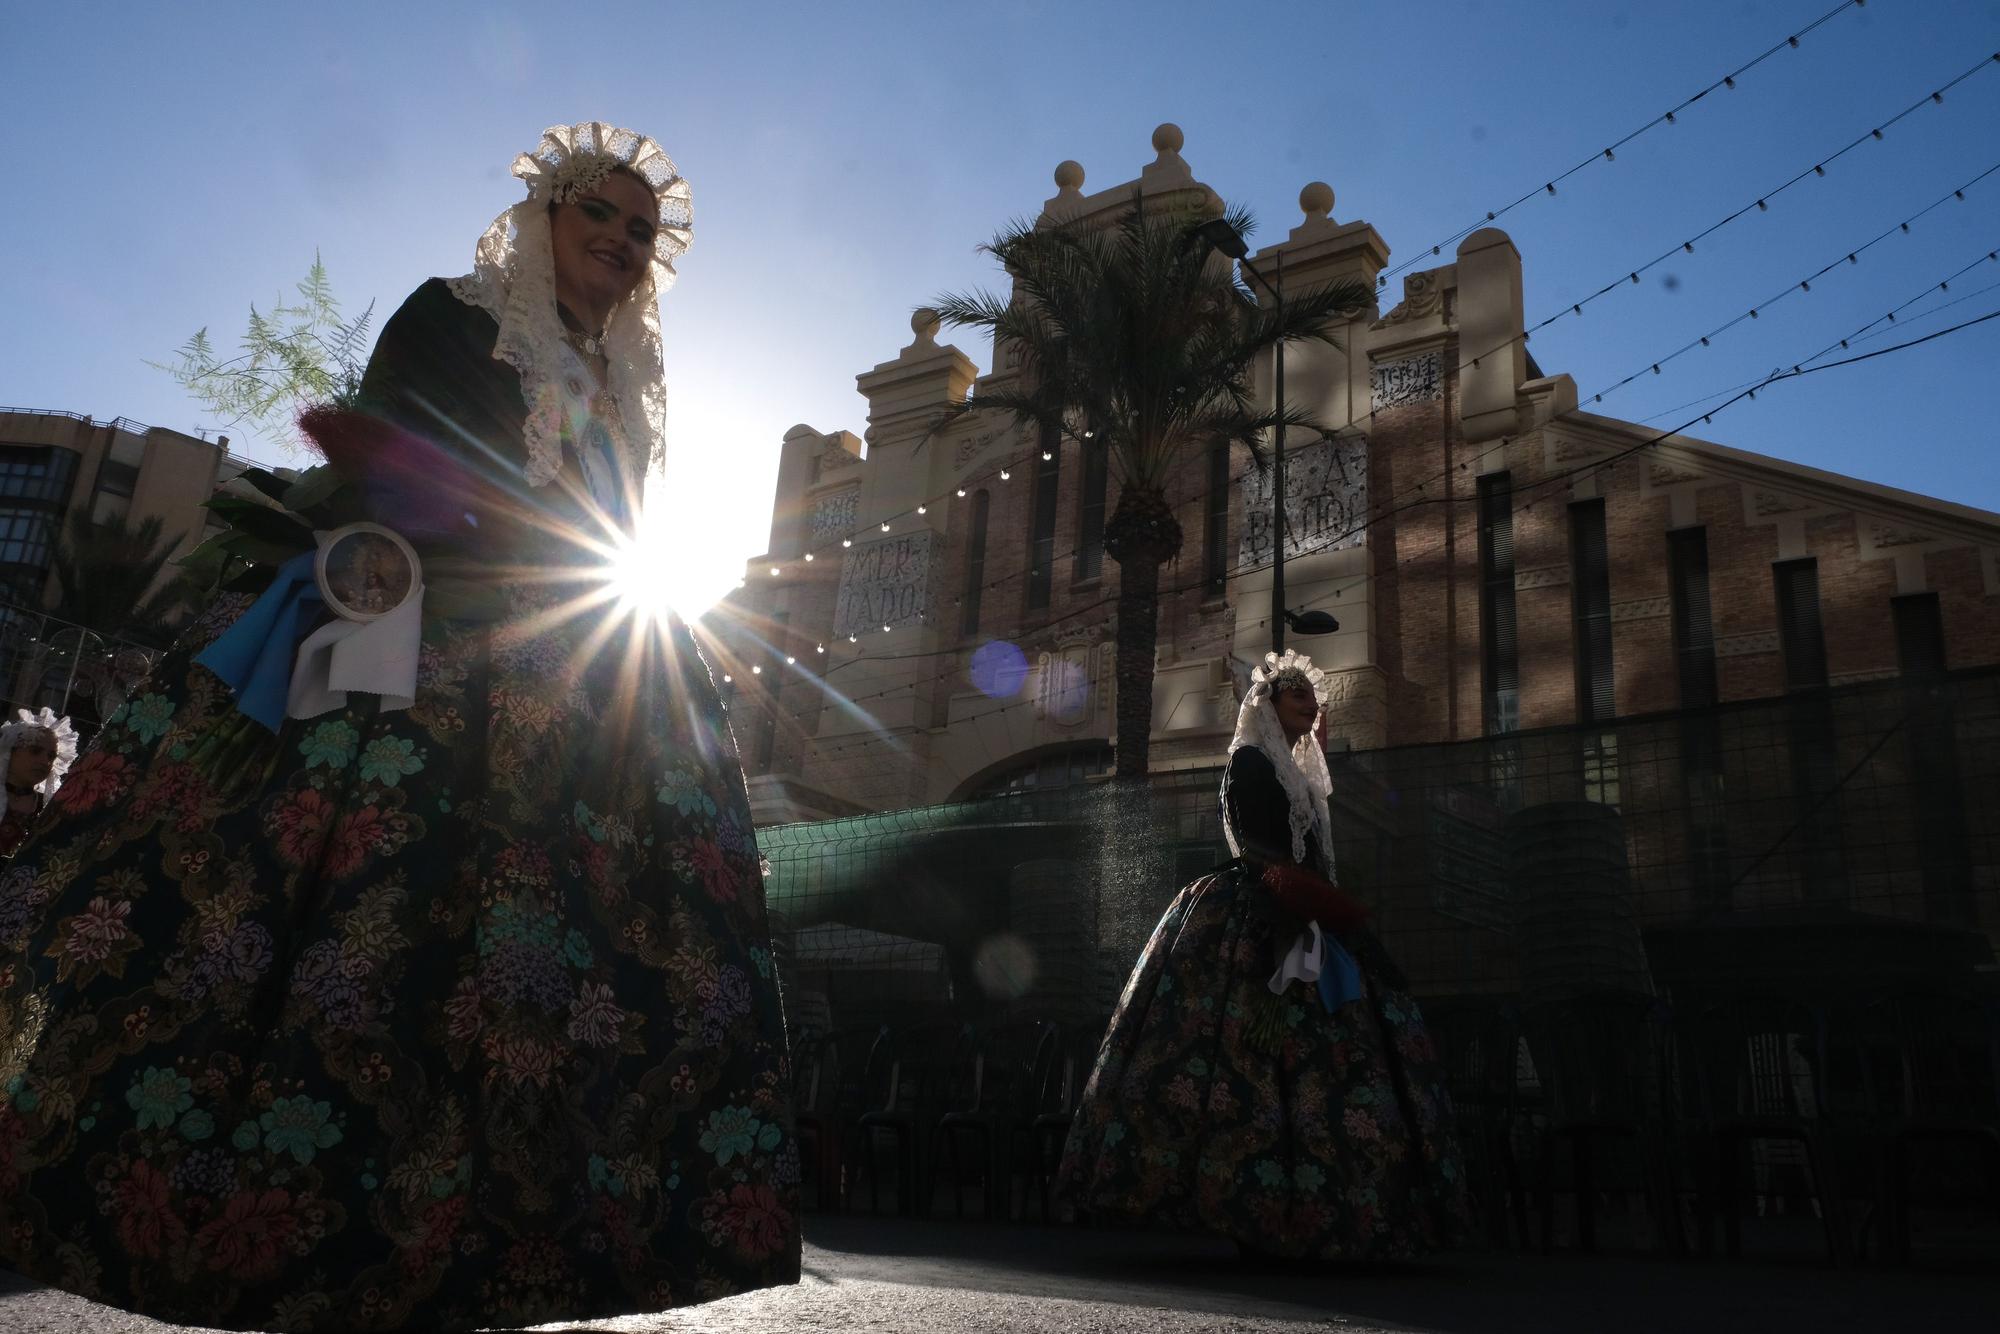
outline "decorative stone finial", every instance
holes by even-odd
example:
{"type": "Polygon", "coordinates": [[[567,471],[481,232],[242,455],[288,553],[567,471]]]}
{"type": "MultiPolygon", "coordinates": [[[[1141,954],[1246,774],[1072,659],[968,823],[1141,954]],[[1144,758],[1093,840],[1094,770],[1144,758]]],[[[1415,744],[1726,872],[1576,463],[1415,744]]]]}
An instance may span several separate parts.
{"type": "Polygon", "coordinates": [[[920,307],[911,316],[910,326],[915,338],[914,347],[923,347],[934,346],[936,336],[941,327],[941,317],[935,309],[927,307],[920,307]]]}
{"type": "Polygon", "coordinates": [[[1211,187],[1204,185],[1200,211],[1203,218],[1220,218],[1226,213],[1226,205],[1220,195],[1211,187]]]}
{"type": "Polygon", "coordinates": [[[1178,154],[1184,145],[1185,135],[1178,125],[1170,122],[1159,125],[1152,134],[1152,145],[1160,154],[1178,154]]]}
{"type": "Polygon", "coordinates": [[[1085,179],[1085,170],[1081,164],[1073,160],[1065,160],[1057,165],[1054,172],[1054,181],[1060,192],[1066,193],[1080,191],[1085,179]]]}
{"type": "Polygon", "coordinates": [[[1332,187],[1325,182],[1313,181],[1303,187],[1299,196],[1299,206],[1311,221],[1328,218],[1334,206],[1335,196],[1332,187]]]}

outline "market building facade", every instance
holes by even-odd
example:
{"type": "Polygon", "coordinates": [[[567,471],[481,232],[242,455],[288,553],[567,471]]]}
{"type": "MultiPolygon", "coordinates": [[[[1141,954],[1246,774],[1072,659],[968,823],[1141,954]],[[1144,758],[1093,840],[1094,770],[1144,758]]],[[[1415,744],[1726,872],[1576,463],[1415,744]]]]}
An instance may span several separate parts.
{"type": "MultiPolygon", "coordinates": [[[[1287,399],[1337,432],[1290,452],[1285,502],[1287,607],[1334,614],[1339,632],[1292,643],[1331,674],[1330,745],[1348,754],[1336,803],[1345,863],[1382,886],[1384,928],[1427,932],[1437,954],[1403,943],[1414,969],[1463,985],[1464,962],[1519,923],[1518,813],[1568,802],[1612,813],[1629,901],[1608,931],[1628,968],[1640,929],[1720,911],[1837,907],[1990,934],[2000,930],[1995,848],[1971,814],[2000,794],[1990,755],[2000,654],[2000,516],[1584,410],[1572,377],[1537,366],[1528,343],[1521,256],[1504,232],[1473,231],[1445,263],[1401,275],[1401,293],[1332,330],[1336,343],[1287,349],[1287,399]]],[[[1085,785],[1111,769],[1113,616],[1119,570],[1101,542],[1117,483],[1100,451],[1001,419],[938,420],[975,385],[1003,384],[1017,368],[979,369],[919,310],[909,345],[856,379],[868,406],[865,434],[797,426],[784,439],[768,552],[752,561],[717,630],[759,825],[831,819],[1085,785]]],[[[1150,766],[1161,781],[1218,767],[1249,670],[1269,645],[1272,533],[1269,472],[1223,446],[1182,459],[1171,493],[1187,543],[1163,576],[1150,766]]],[[[1391,251],[1367,222],[1335,220],[1333,190],[1316,182],[1301,192],[1302,221],[1251,261],[1299,289],[1342,278],[1377,287],[1391,251]]],[[[1094,225],[1145,199],[1200,208],[1215,198],[1181,158],[1181,132],[1162,125],[1140,177],[1088,195],[1077,163],[1060,165],[1045,225],[1094,225]]]]}

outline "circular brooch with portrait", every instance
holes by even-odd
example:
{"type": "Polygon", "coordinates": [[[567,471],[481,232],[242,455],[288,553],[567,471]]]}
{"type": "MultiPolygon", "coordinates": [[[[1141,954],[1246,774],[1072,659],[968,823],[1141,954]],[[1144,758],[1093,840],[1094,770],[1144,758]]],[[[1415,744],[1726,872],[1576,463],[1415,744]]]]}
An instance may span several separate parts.
{"type": "Polygon", "coordinates": [[[420,564],[414,551],[400,535],[375,523],[355,523],[328,533],[320,543],[315,565],[316,582],[329,609],[343,619],[358,622],[373,621],[399,608],[419,587],[420,564]]]}

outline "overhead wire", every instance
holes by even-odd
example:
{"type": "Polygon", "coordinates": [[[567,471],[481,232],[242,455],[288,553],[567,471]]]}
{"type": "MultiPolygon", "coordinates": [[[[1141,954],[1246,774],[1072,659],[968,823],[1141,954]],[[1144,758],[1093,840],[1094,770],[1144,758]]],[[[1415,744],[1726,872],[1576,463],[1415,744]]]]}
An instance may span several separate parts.
{"type": "MultiPolygon", "coordinates": [[[[1674,254],[1693,251],[1693,244],[1754,209],[1762,211],[1767,200],[1809,176],[1824,175],[1824,166],[1863,143],[1881,139],[1883,131],[1923,106],[1943,103],[1943,93],[2000,61],[1997,51],[1815,164],[1760,197],[1754,204],[1745,204],[1678,245],[1600,287],[1596,292],[1564,307],[1485,350],[1459,362],[1458,371],[1478,368],[1484,358],[1500,353],[1563,318],[1581,315],[1582,307],[1640,280],[1638,276],[1674,254]]],[[[1658,374],[1662,365],[1699,347],[1708,347],[1714,338],[1746,320],[1758,319],[1760,310],[1796,292],[1810,291],[1810,284],[1843,263],[1857,264],[1859,255],[1892,235],[1908,234],[1912,224],[1948,201],[1964,201],[1965,192],[2000,170],[1998,162],[1881,233],[1853,247],[1834,260],[1713,329],[1594,394],[1596,403],[1648,373],[1658,374]]],[[[1045,447],[1039,443],[1025,453],[989,466],[985,471],[956,480],[952,488],[875,522],[878,531],[891,532],[896,524],[927,514],[930,505],[941,505],[970,495],[970,488],[1011,480],[1012,470],[1031,465],[1045,447]]],[[[772,577],[780,577],[786,563],[811,564],[819,556],[847,549],[870,536],[865,526],[803,552],[799,557],[782,559],[770,565],[772,577]]],[[[981,591],[988,591],[1020,576],[1018,572],[988,582],[981,591]]],[[[1359,418],[1353,414],[1340,430],[1354,428],[1359,418]]],[[[1018,435],[1026,428],[1018,423],[1013,429],[1018,435]]],[[[1062,556],[1076,554],[1074,547],[1062,556]]]]}
{"type": "MultiPolygon", "coordinates": [[[[1655,360],[1644,364],[1591,396],[1589,402],[1599,404],[1607,393],[1614,393],[1649,373],[1659,375],[1663,367],[1696,348],[1709,346],[1714,338],[1748,319],[1756,318],[1756,312],[1797,293],[1810,293],[1812,282],[1841,267],[1858,265],[1859,256],[1890,237],[1910,234],[1911,225],[1947,202],[1965,200],[1967,191],[2000,172],[2000,162],[1995,164],[1873,236],[1841,252],[1840,256],[1801,278],[1792,281],[1769,298],[1655,360]]],[[[1019,567],[989,579],[974,588],[963,589],[953,602],[952,606],[960,606],[966,596],[979,596],[1004,588],[1025,577],[1039,572],[1040,565],[1034,556],[1019,567]]],[[[977,486],[994,476],[1005,478],[1010,475],[1009,463],[992,466],[982,477],[962,479],[955,489],[963,493],[968,486],[977,486]]],[[[1509,338],[1481,355],[1459,361],[1458,372],[1476,368],[1483,358],[1510,345],[1513,339],[1509,338]]],[[[1864,328],[1887,320],[1893,322],[1903,310],[1930,295],[1930,288],[1864,328]]],[[[1196,504],[1210,492],[1204,487],[1172,505],[1175,512],[1196,504]]],[[[1079,544],[1049,556],[1046,563],[1055,564],[1080,554],[1085,545],[1079,544]]],[[[881,662],[898,655],[865,654],[829,668],[828,673],[857,661],[881,662]]],[[[1977,260],[1946,277],[1938,286],[1947,291],[1951,282],[1982,261],[1977,260]]],[[[1364,417],[1351,413],[1349,419],[1334,434],[1354,430],[1364,417]]],[[[1414,486],[1418,492],[1443,480],[1442,474],[1434,474],[1414,486]]],[[[928,506],[920,503],[914,510],[890,518],[899,519],[911,513],[923,514],[928,506]]],[[[936,650],[916,650],[906,656],[933,656],[936,650]]],[[[1372,405],[1365,418],[1371,425],[1377,410],[1372,405]]],[[[887,532],[894,525],[887,519],[877,526],[887,532]]],[[[818,653],[825,654],[825,640],[818,642],[818,653]]],[[[850,632],[849,642],[858,642],[861,636],[850,632]]],[[[1241,473],[1231,477],[1232,488],[1239,481],[1241,473]]],[[[851,546],[854,538],[843,538],[843,546],[851,546]]],[[[1816,356],[1823,355],[1837,345],[1830,345],[1816,356]]],[[[772,569],[775,575],[782,567],[773,564],[772,569]]],[[[865,530],[857,530],[855,536],[861,536],[865,530]]],[[[1022,466],[1018,460],[1012,466],[1022,466]]]]}
{"type": "MultiPolygon", "coordinates": [[[[1791,368],[1772,372],[1757,383],[1756,388],[1764,388],[1805,376],[1858,363],[1916,347],[2000,318],[2000,309],[1911,340],[1817,365],[1797,364],[1791,368]]],[[[1515,491],[1515,498],[1565,483],[1582,474],[1605,470],[1648,448],[1673,438],[1702,418],[1696,417],[1600,458],[1592,459],[1533,480],[1515,491]]],[[[962,668],[956,666],[950,671],[932,676],[920,676],[867,694],[843,697],[843,702],[851,706],[886,697],[930,681],[941,681],[960,674],[962,668]]],[[[879,733],[856,733],[851,740],[812,746],[816,753],[827,758],[857,747],[881,745],[879,733]]],[[[995,706],[967,716],[962,721],[969,725],[1016,708],[1033,706],[1041,701],[1029,698],[995,706]]],[[[1755,397],[1755,389],[1745,389],[1718,407],[1709,410],[1708,416],[1755,397]]],[[[1202,581],[1177,585],[1161,590],[1163,596],[1191,591],[1201,586],[1202,581]]],[[[1424,498],[1398,507],[1398,513],[1427,504],[1442,503],[1441,498],[1424,498]]],[[[943,649],[907,657],[935,657],[947,653],[957,657],[957,649],[943,649]]],[[[1234,570],[1229,577],[1236,578],[1266,567],[1262,565],[1234,570]]],[[[1470,497],[1454,497],[1451,503],[1470,503],[1470,497]]],[[[802,722],[803,712],[792,715],[793,722],[802,722]]],[[[1416,554],[1436,556],[1437,548],[1416,554]]],[[[1391,515],[1381,515],[1369,521],[1378,522],[1391,515]]],[[[1104,605],[1104,599],[1083,611],[1104,605]]],[[[1531,508],[1536,500],[1530,499],[1524,508],[1531,508]]],[[[1328,540],[1336,540],[1349,534],[1340,534],[1328,540]]],[[[1068,619],[1074,612],[1058,619],[1068,619]]]]}
{"type": "Polygon", "coordinates": [[[1459,229],[1402,264],[1384,271],[1378,278],[1378,286],[1418,264],[1427,256],[1441,256],[1444,245],[1451,245],[1531,201],[1558,195],[1556,186],[1592,166],[1615,161],[1615,152],[1659,126],[1676,124],[1678,115],[1719,89],[1735,89],[1737,79],[1783,50],[1800,48],[1800,40],[1848,9],[1864,8],[1865,0],[1846,0],[1819,17],[1635,129],[1496,209],[1486,211],[1483,218],[1459,229]]]}

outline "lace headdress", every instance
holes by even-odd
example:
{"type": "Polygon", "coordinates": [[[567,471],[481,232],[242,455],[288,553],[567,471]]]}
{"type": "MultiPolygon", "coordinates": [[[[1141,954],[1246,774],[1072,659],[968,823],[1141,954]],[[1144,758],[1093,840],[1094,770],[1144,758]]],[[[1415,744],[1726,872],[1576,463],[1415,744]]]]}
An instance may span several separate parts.
{"type": "Polygon", "coordinates": [[[52,797],[78,754],[78,736],[67,717],[59,717],[46,706],[35,713],[19,709],[17,719],[0,726],[0,776],[10,772],[12,752],[23,740],[36,733],[46,733],[55,751],[55,757],[48,775],[35,789],[44,798],[52,797]]]}
{"type": "Polygon", "coordinates": [[[691,191],[672,160],[653,139],[596,121],[545,129],[539,147],[517,158],[511,172],[527,183],[528,197],[496,218],[477,244],[473,272],[448,282],[455,296],[492,314],[500,326],[493,355],[518,370],[527,407],[525,480],[532,486],[546,486],[562,468],[563,426],[588,410],[566,382],[563,328],[557,309],[549,208],[593,189],[614,169],[629,169],[650,187],[659,206],[653,256],[631,295],[612,313],[603,338],[609,390],[615,401],[630,483],[634,486],[663,458],[665,406],[658,300],[675,279],[674,263],[691,242],[691,191]]]}
{"type": "MultiPolygon", "coordinates": [[[[1322,710],[1327,700],[1325,675],[1306,658],[1289,649],[1282,655],[1266,653],[1263,664],[1252,671],[1251,685],[1242,702],[1228,755],[1247,745],[1257,748],[1270,759],[1288,799],[1293,860],[1304,862],[1306,833],[1312,832],[1331,872],[1334,854],[1328,803],[1332,785],[1324,754],[1316,737],[1310,731],[1295,743],[1288,743],[1274,706],[1274,695],[1290,689],[1310,689],[1322,710]]],[[[1232,855],[1242,855],[1242,849],[1224,823],[1232,855]]]]}

